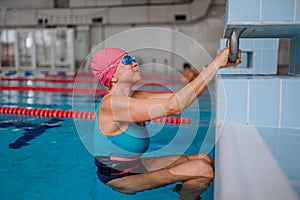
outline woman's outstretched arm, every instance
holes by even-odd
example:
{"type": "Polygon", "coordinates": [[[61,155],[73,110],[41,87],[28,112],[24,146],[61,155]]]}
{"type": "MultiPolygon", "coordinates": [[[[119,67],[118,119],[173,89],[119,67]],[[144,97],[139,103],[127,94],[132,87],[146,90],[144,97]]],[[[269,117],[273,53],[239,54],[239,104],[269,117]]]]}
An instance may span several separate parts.
{"type": "Polygon", "coordinates": [[[177,92],[165,95],[166,98],[155,98],[151,99],[147,98],[138,98],[122,96],[112,96],[104,101],[108,101],[101,109],[113,112],[113,121],[119,121],[134,122],[145,121],[161,117],[172,115],[178,115],[194,101],[204,90],[214,77],[218,71],[221,67],[232,66],[236,65],[240,63],[240,55],[235,63],[228,63],[229,49],[225,47],[220,53],[195,79],[177,92]]]}
{"type": "Polygon", "coordinates": [[[221,67],[232,66],[233,66],[237,65],[241,63],[240,58],[240,53],[239,51],[239,56],[236,62],[232,63],[228,61],[229,52],[229,48],[224,48],[220,53],[195,79],[173,95],[173,96],[169,98],[169,103],[170,105],[174,105],[174,111],[177,107],[177,112],[180,113],[194,101],[205,89],[215,76],[218,71],[221,67]]]}

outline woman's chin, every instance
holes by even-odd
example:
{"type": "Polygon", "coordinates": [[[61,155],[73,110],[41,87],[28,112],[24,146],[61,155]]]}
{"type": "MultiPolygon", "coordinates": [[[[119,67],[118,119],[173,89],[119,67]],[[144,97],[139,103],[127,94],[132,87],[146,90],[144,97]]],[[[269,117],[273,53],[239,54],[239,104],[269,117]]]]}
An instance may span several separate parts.
{"type": "Polygon", "coordinates": [[[139,73],[137,74],[136,74],[135,78],[136,82],[140,81],[142,78],[141,74],[139,73]]]}

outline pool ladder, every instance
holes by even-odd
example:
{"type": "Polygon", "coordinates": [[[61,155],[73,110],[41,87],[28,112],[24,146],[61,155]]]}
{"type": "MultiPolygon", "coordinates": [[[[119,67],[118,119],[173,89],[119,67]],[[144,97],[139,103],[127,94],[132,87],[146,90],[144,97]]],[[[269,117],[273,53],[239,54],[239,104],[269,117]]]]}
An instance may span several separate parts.
{"type": "Polygon", "coordinates": [[[239,44],[239,40],[241,33],[246,29],[244,28],[234,28],[232,31],[231,35],[227,40],[227,42],[226,46],[229,47],[230,51],[229,61],[231,62],[235,62],[238,57],[239,44]]]}

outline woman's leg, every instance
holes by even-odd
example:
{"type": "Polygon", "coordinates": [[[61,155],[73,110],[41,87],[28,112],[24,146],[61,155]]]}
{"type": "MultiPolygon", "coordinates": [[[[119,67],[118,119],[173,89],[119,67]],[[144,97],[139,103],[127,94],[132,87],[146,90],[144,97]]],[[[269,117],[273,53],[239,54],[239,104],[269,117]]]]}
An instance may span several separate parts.
{"type": "Polygon", "coordinates": [[[209,186],[212,180],[212,178],[197,178],[199,179],[195,179],[184,181],[179,190],[180,191],[176,191],[180,194],[180,200],[196,200],[200,199],[200,194],[204,192],[209,186]]]}
{"type": "MultiPolygon", "coordinates": [[[[207,175],[197,178],[191,178],[182,182],[181,188],[176,191],[180,194],[180,200],[194,200],[199,199],[199,195],[205,191],[209,186],[213,178],[214,174],[211,167],[206,169],[205,168],[199,168],[191,166],[188,165],[191,163],[186,163],[184,164],[172,169],[172,170],[175,169],[176,170],[175,174],[179,174],[183,173],[186,168],[190,169],[188,173],[191,175],[193,174],[197,174],[202,173],[207,175]],[[201,171],[196,171],[199,170],[201,171]]],[[[206,160],[202,160],[207,163],[207,166],[212,164],[206,160]]],[[[194,159],[195,164],[196,163],[198,159],[194,159]]]]}
{"type": "Polygon", "coordinates": [[[197,159],[202,158],[206,160],[211,164],[209,165],[213,165],[214,161],[213,159],[206,154],[195,154],[191,155],[176,155],[166,156],[156,157],[146,158],[142,158],[142,162],[147,169],[148,171],[152,171],[161,169],[166,168],[170,168],[186,162],[189,161],[197,159]]]}
{"type": "Polygon", "coordinates": [[[210,162],[203,158],[194,159],[192,160],[187,159],[186,163],[180,160],[181,164],[174,166],[137,175],[133,175],[113,180],[108,182],[107,185],[111,186],[114,190],[125,193],[130,194],[134,194],[137,192],[151,189],[163,186],[180,181],[184,181],[181,189],[179,192],[181,195],[182,199],[187,199],[187,194],[191,192],[193,193],[192,196],[197,196],[207,188],[209,184],[213,177],[213,170],[210,162]]]}

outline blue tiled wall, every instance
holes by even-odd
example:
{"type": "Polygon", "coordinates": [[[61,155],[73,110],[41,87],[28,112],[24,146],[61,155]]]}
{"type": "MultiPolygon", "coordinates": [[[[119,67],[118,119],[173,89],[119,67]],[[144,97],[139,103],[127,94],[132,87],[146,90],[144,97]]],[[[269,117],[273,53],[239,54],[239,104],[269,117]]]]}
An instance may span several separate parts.
{"type": "Polygon", "coordinates": [[[297,79],[286,79],[282,81],[282,107],[281,120],[282,126],[287,127],[299,127],[300,123],[300,116],[299,118],[300,108],[299,104],[300,100],[300,80],[299,78],[297,79]]]}
{"type": "Polygon", "coordinates": [[[294,5],[295,1],[293,0],[262,0],[261,13],[262,14],[261,19],[263,21],[293,21],[294,19],[294,5]]]}
{"type": "Polygon", "coordinates": [[[233,21],[241,22],[242,21],[259,21],[260,13],[260,0],[243,1],[239,0],[228,0],[227,3],[228,17],[228,21],[232,22],[233,21]]]}
{"type": "Polygon", "coordinates": [[[219,79],[218,83],[218,92],[217,94],[218,108],[222,110],[217,110],[217,117],[219,120],[224,119],[244,124],[247,122],[247,90],[248,80],[246,79],[219,79]],[[234,112],[237,111],[239,112],[234,112]]]}
{"type": "Polygon", "coordinates": [[[242,38],[289,38],[294,37],[300,34],[300,0],[232,0],[227,0],[226,14],[225,16],[224,37],[230,37],[233,28],[244,28],[246,29],[241,35],[242,38]]]}
{"type": "Polygon", "coordinates": [[[290,58],[289,73],[292,74],[300,74],[300,36],[296,37],[295,37],[290,40],[290,58]]]}
{"type": "Polygon", "coordinates": [[[299,19],[300,11],[299,0],[250,0],[252,1],[244,0],[227,0],[227,12],[228,12],[226,21],[231,22],[273,22],[284,21],[288,22],[292,22],[299,19]],[[295,7],[296,4],[296,9],[295,7]],[[296,20],[295,18],[296,15],[296,20]]]}
{"type": "Polygon", "coordinates": [[[279,122],[279,111],[280,89],[280,81],[277,79],[253,79],[249,81],[249,109],[248,113],[249,119],[248,123],[251,125],[266,126],[270,126],[274,127],[278,126],[279,122]]]}
{"type": "MultiPolygon", "coordinates": [[[[242,52],[248,52],[252,54],[252,57],[242,56],[242,64],[239,66],[228,68],[220,69],[219,74],[277,74],[277,66],[278,50],[279,40],[271,38],[261,39],[252,39],[240,38],[239,43],[239,47],[242,52]],[[249,60],[243,60],[246,58],[251,59],[249,67],[245,67],[249,60]]],[[[221,39],[220,46],[222,50],[226,45],[226,39],[221,39]]]]}
{"type": "Polygon", "coordinates": [[[300,116],[299,118],[300,108],[299,104],[300,100],[300,77],[294,76],[262,76],[256,75],[252,76],[246,75],[218,75],[217,82],[217,122],[225,121],[242,124],[248,124],[256,126],[269,127],[279,127],[300,128],[300,116]]]}

